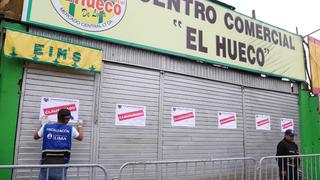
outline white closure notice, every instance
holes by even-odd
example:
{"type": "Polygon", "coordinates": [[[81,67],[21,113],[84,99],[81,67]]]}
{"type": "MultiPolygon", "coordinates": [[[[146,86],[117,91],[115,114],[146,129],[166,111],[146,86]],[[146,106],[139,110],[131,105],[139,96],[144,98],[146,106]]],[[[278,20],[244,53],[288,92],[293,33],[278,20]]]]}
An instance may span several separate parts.
{"type": "Polygon", "coordinates": [[[41,120],[44,116],[48,116],[48,120],[56,122],[57,120],[57,115],[59,110],[62,109],[68,109],[71,111],[71,115],[72,115],[74,119],[70,119],[70,122],[77,122],[78,118],[79,110],[79,100],[70,99],[58,98],[46,97],[42,97],[41,101],[40,114],[39,119],[41,120]]]}
{"type": "Polygon", "coordinates": [[[291,129],[294,130],[294,123],[293,119],[283,118],[281,118],[281,132],[285,132],[287,129],[291,129]]]}
{"type": "Polygon", "coordinates": [[[236,129],[237,127],[237,120],[236,113],[232,112],[218,112],[218,128],[231,129],[236,129]]]}
{"type": "Polygon", "coordinates": [[[256,129],[259,130],[269,130],[270,132],[271,128],[271,119],[269,115],[257,115],[255,116],[256,124],[256,129]]]}
{"type": "Polygon", "coordinates": [[[171,125],[174,126],[180,126],[195,127],[195,109],[189,108],[176,107],[172,107],[171,120],[171,125]]]}
{"type": "Polygon", "coordinates": [[[115,125],[134,126],[145,126],[146,124],[146,108],[145,106],[131,105],[121,104],[117,104],[116,106],[115,121],[115,125]]]}

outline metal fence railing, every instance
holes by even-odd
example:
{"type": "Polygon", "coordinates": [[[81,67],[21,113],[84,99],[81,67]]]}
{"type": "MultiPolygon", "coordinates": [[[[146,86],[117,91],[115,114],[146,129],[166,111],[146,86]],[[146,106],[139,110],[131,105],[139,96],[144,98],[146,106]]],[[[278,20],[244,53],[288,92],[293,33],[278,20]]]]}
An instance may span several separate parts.
{"type": "Polygon", "coordinates": [[[52,176],[57,175],[57,172],[63,174],[59,177],[63,180],[67,179],[62,175],[67,172],[67,178],[68,180],[73,179],[77,180],[88,179],[96,179],[107,180],[107,171],[103,166],[96,164],[65,164],[59,165],[61,164],[58,165],[0,165],[0,169],[6,169],[13,170],[15,175],[13,179],[33,180],[37,179],[38,180],[40,171],[41,169],[45,172],[42,174],[43,179],[48,180],[49,180],[51,175],[52,176]],[[96,178],[92,178],[93,174],[94,174],[96,178]]]}
{"type": "Polygon", "coordinates": [[[125,163],[121,166],[119,173],[118,180],[154,180],[152,179],[171,180],[211,180],[255,180],[256,174],[256,163],[255,159],[251,158],[227,158],[225,159],[194,160],[163,161],[132,162],[125,163]]]}
{"type": "MultiPolygon", "coordinates": [[[[248,157],[198,160],[157,161],[135,162],[128,162],[122,165],[114,180],[201,180],[279,180],[320,180],[320,154],[306,154],[308,155],[284,156],[270,156],[262,157],[259,162],[252,158],[248,157]]],[[[39,173],[41,169],[47,169],[44,179],[49,179],[50,171],[58,168],[63,171],[68,171],[67,176],[68,180],[80,180],[84,179],[95,180],[107,180],[108,176],[107,171],[104,167],[98,164],[67,164],[63,165],[0,165],[0,169],[8,169],[14,171],[14,180],[28,180],[39,179],[39,173]]],[[[63,176],[61,180],[65,180],[63,176]]]]}
{"type": "Polygon", "coordinates": [[[259,180],[279,180],[277,179],[284,180],[320,180],[320,154],[309,154],[307,155],[283,156],[269,156],[261,158],[257,165],[257,172],[259,180]]]}

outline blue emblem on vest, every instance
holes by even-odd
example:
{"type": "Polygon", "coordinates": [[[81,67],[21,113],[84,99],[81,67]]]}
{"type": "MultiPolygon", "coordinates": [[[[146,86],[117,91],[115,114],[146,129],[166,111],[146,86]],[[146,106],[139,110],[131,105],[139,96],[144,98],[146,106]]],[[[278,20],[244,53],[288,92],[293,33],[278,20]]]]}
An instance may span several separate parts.
{"type": "MultiPolygon", "coordinates": [[[[57,123],[53,124],[46,124],[44,127],[43,138],[42,151],[45,152],[69,152],[71,151],[72,139],[72,126],[66,125],[62,123],[57,123]]],[[[64,160],[69,161],[70,157],[71,156],[68,156],[64,158],[66,159],[64,160]]]]}

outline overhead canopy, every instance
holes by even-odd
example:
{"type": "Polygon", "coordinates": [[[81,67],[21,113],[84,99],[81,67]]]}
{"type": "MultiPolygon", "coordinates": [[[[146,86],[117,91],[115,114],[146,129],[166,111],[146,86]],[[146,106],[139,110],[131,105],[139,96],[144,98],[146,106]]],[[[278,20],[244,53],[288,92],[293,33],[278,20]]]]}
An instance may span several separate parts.
{"type": "Polygon", "coordinates": [[[4,55],[10,58],[28,60],[37,63],[54,64],[52,65],[68,67],[79,70],[83,70],[93,72],[101,72],[102,66],[102,50],[82,46],[37,36],[26,33],[19,32],[10,30],[6,30],[6,36],[4,50],[4,55]]]}

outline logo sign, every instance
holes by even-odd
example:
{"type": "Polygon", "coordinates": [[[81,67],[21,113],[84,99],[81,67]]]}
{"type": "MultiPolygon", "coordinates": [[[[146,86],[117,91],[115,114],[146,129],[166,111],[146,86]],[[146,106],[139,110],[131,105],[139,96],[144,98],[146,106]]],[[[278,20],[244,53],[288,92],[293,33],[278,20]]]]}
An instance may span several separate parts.
{"type": "Polygon", "coordinates": [[[195,127],[195,109],[187,108],[176,107],[172,107],[171,120],[171,125],[174,126],[180,126],[195,127]]]}
{"type": "Polygon", "coordinates": [[[286,130],[290,129],[294,130],[294,120],[292,119],[282,118],[281,121],[281,132],[285,132],[286,130]]]}
{"type": "Polygon", "coordinates": [[[75,118],[72,120],[70,118],[70,122],[75,122],[78,120],[79,108],[79,100],[70,99],[56,98],[46,97],[42,97],[41,101],[40,114],[39,118],[40,120],[45,116],[47,116],[50,121],[52,121],[56,122],[57,120],[57,115],[59,110],[62,109],[68,109],[71,111],[71,115],[75,118]]]}
{"type": "Polygon", "coordinates": [[[67,22],[77,28],[87,31],[95,32],[104,31],[109,29],[117,25],[121,20],[125,14],[127,4],[127,0],[51,0],[52,5],[60,16],[67,22]]]}
{"type": "Polygon", "coordinates": [[[271,130],[271,119],[269,115],[257,115],[255,116],[256,122],[256,129],[259,130],[271,130]]]}
{"type": "Polygon", "coordinates": [[[116,108],[115,125],[138,126],[145,126],[146,124],[146,107],[144,106],[130,105],[122,104],[118,104],[117,103],[116,108]]]}
{"type": "Polygon", "coordinates": [[[48,139],[52,139],[53,135],[50,133],[48,133],[47,138],[48,139]]]}
{"type": "Polygon", "coordinates": [[[237,127],[237,120],[236,113],[232,112],[218,112],[218,128],[231,129],[236,129],[237,127]]]}
{"type": "Polygon", "coordinates": [[[100,72],[102,68],[102,51],[97,49],[85,47],[81,46],[60,41],[56,41],[48,38],[40,37],[26,33],[16,32],[17,31],[6,30],[6,37],[4,49],[4,53],[6,57],[14,59],[18,58],[27,60],[31,61],[35,63],[42,63],[49,64],[71,68],[79,70],[94,72],[100,72]]]}

